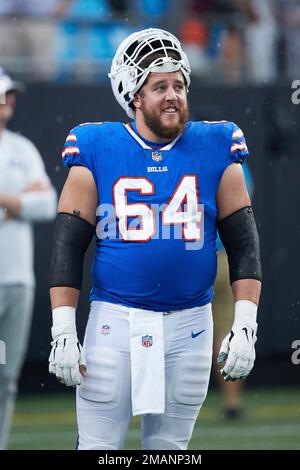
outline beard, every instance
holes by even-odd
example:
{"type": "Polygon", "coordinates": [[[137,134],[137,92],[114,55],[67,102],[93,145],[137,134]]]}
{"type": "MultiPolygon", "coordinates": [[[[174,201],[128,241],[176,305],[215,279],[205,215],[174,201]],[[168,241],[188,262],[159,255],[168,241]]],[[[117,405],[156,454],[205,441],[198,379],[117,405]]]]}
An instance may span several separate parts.
{"type": "Polygon", "coordinates": [[[172,124],[166,124],[162,121],[161,114],[163,112],[155,110],[150,112],[144,104],[140,109],[143,113],[144,121],[148,128],[158,137],[162,139],[167,139],[172,140],[182,133],[186,124],[188,120],[189,114],[188,104],[183,108],[177,111],[179,118],[176,123],[172,124]]]}

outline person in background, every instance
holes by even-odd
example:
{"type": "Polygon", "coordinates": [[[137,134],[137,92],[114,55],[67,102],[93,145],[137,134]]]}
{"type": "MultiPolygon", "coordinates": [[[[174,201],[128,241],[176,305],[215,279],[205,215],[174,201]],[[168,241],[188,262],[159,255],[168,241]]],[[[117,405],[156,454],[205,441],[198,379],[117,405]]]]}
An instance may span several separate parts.
{"type": "Polygon", "coordinates": [[[19,74],[30,76],[30,80],[41,81],[47,81],[54,78],[56,71],[56,66],[58,23],[65,17],[75,0],[32,0],[28,1],[20,0],[2,0],[0,6],[0,50],[0,61],[2,65],[19,74]]]}
{"type": "Polygon", "coordinates": [[[24,89],[21,83],[14,81],[0,68],[0,339],[5,345],[6,354],[5,363],[0,363],[0,449],[6,448],[16,396],[19,375],[26,353],[33,309],[34,297],[33,244],[32,223],[52,220],[55,216],[57,199],[55,191],[52,186],[46,173],[42,159],[38,151],[31,141],[20,135],[9,131],[6,127],[13,115],[16,103],[16,95],[24,89]]]}

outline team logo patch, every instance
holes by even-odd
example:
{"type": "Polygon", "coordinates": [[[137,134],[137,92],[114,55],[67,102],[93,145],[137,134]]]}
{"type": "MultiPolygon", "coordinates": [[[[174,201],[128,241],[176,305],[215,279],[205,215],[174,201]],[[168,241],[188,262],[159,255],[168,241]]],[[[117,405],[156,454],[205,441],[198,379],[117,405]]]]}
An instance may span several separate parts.
{"type": "Polygon", "coordinates": [[[101,334],[103,335],[107,335],[110,334],[111,330],[111,327],[108,325],[103,325],[101,330],[101,334]]]}
{"type": "Polygon", "coordinates": [[[146,336],[142,336],[142,346],[148,348],[152,346],[153,344],[153,337],[149,335],[144,335],[146,336]]]}
{"type": "Polygon", "coordinates": [[[163,157],[162,158],[162,153],[158,151],[153,151],[152,154],[152,159],[157,162],[160,162],[161,161],[163,157]]]}

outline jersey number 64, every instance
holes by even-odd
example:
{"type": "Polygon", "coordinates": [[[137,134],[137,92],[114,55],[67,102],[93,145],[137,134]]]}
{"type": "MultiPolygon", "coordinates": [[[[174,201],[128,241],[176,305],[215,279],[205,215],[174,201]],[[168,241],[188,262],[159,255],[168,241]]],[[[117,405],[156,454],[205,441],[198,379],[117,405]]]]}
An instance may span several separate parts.
{"type": "MultiPolygon", "coordinates": [[[[138,191],[142,196],[155,195],[155,185],[145,177],[120,177],[114,185],[113,189],[113,193],[115,209],[118,220],[118,226],[122,239],[126,241],[144,242],[148,241],[155,235],[157,230],[156,224],[155,209],[145,202],[132,203],[128,203],[127,196],[129,191],[138,191]],[[139,224],[140,228],[133,228],[128,225],[128,218],[139,218],[139,224]]],[[[181,179],[170,198],[168,202],[162,211],[162,225],[173,224],[182,226],[182,236],[185,241],[194,241],[201,240],[201,223],[203,214],[200,207],[196,175],[185,175],[181,179]]]]}

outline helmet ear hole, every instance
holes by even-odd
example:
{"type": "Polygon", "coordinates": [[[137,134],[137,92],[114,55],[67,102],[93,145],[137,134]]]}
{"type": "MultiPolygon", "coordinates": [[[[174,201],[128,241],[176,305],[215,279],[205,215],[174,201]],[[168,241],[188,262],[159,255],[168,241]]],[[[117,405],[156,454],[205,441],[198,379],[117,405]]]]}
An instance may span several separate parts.
{"type": "Polygon", "coordinates": [[[124,98],[126,101],[127,102],[131,101],[130,100],[130,95],[128,91],[124,96],[124,98]]]}
{"type": "Polygon", "coordinates": [[[123,90],[123,86],[122,82],[120,82],[118,88],[118,92],[121,94],[123,90]]]}

